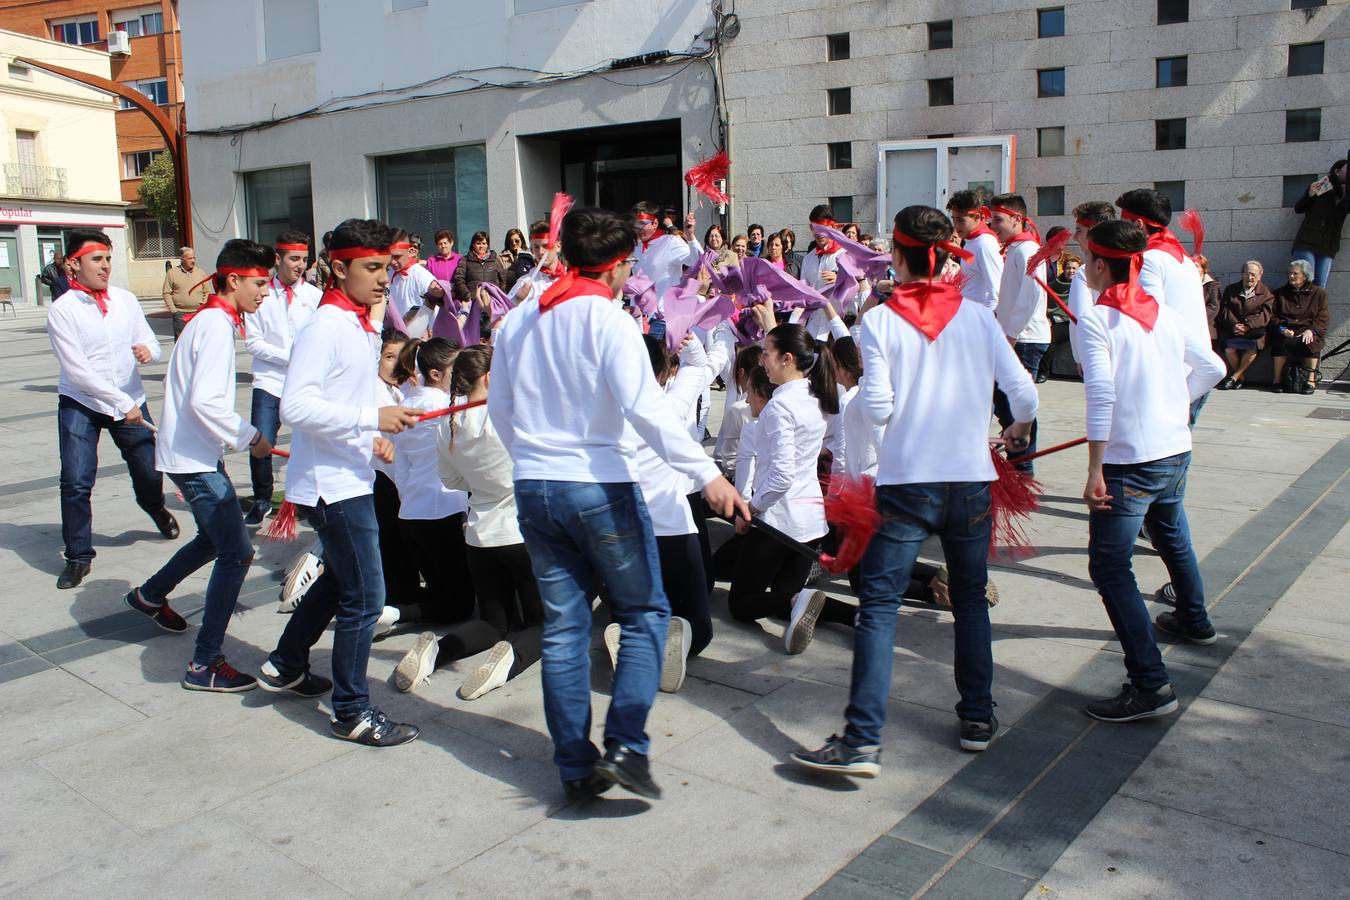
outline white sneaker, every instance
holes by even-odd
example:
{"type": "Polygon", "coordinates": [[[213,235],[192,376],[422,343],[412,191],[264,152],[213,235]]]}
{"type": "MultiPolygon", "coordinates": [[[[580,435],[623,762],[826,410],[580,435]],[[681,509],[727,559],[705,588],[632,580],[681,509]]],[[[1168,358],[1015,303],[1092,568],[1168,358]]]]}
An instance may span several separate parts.
{"type": "Polygon", "coordinates": [[[385,605],[382,610],[376,623],[373,637],[380,637],[389,633],[398,622],[401,614],[397,606],[385,605]]]}
{"type": "Polygon", "coordinates": [[[660,691],[668,693],[676,693],[681,687],[686,675],[686,664],[692,640],[692,631],[690,623],[682,617],[672,616],[669,621],[668,632],[665,648],[659,687],[660,691]]]}
{"type": "Polygon", "coordinates": [[[317,551],[321,552],[321,545],[317,542],[298,556],[289,568],[280,592],[280,600],[277,613],[288,614],[293,612],[306,592],[314,583],[323,571],[323,565],[321,557],[317,551]]]}
{"type": "Polygon", "coordinates": [[[466,679],[459,689],[458,693],[461,699],[468,701],[474,700],[503,685],[508,681],[510,671],[514,663],[514,650],[507,641],[499,641],[492,648],[486,661],[466,679]]]}
{"type": "Polygon", "coordinates": [[[809,646],[814,634],[816,623],[827,597],[824,592],[807,588],[801,591],[794,597],[788,626],[784,634],[785,652],[790,655],[800,654],[809,646]]]}
{"type": "Polygon", "coordinates": [[[612,669],[617,671],[617,665],[620,643],[621,628],[618,622],[612,622],[604,628],[603,638],[611,663],[612,669]]]}
{"type": "Polygon", "coordinates": [[[396,667],[393,678],[394,687],[401,692],[408,692],[426,681],[434,670],[439,647],[436,635],[432,632],[428,631],[420,634],[413,648],[408,651],[396,667]]]}

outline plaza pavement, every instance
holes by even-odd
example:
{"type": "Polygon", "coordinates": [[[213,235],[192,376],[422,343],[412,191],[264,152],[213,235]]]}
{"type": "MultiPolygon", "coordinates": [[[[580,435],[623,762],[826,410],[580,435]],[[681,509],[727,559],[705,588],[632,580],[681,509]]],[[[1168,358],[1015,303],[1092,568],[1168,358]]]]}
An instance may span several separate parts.
{"type": "MultiPolygon", "coordinates": [[[[329,738],[324,705],[261,693],[213,697],[178,687],[193,635],[166,635],[123,606],[121,597],[173,552],[137,507],[116,449],[105,439],[94,503],[97,556],[91,576],[72,592],[53,587],[62,564],[57,490],[56,373],[39,308],[0,322],[0,775],[0,895],[18,897],[802,897],[1294,897],[1346,896],[1350,878],[1350,796],[1345,789],[1350,731],[1350,526],[1350,393],[1284,397],[1257,390],[1214,394],[1199,423],[1187,505],[1220,640],[1214,647],[1169,646],[1165,654],[1184,704],[1181,716],[1128,726],[1096,724],[1079,711],[1086,698],[1114,693],[1125,676],[1108,622],[1087,578],[1082,448],[1044,459],[1038,471],[1048,490],[1030,531],[1039,555],[991,570],[1003,596],[993,613],[1000,740],[981,756],[957,750],[949,613],[910,606],[901,614],[881,777],[857,783],[807,777],[784,764],[788,751],[817,744],[841,727],[850,663],[850,634],[826,625],[803,656],[783,655],[780,622],[750,628],[730,621],[721,588],[714,598],[716,636],[677,696],[660,695],[650,718],[655,775],[666,796],[653,805],[616,790],[591,808],[563,804],[543,717],[537,668],[477,702],[460,702],[454,691],[476,659],[439,672],[414,695],[394,692],[388,678],[413,635],[376,643],[369,668],[375,701],[392,715],[423,727],[415,744],[381,751],[329,738]]],[[[286,621],[274,611],[280,569],[304,544],[260,544],[224,649],[235,665],[255,672],[286,621]]],[[[1056,380],[1042,386],[1041,446],[1082,434],[1081,385],[1056,380]]],[[[609,666],[597,632],[592,654],[597,731],[605,708],[609,666]]],[[[1141,545],[1135,558],[1142,588],[1151,591],[1167,579],[1158,557],[1141,545]]],[[[196,624],[208,569],[176,596],[174,606],[196,624]]],[[[158,416],[164,364],[147,367],[152,412],[158,416]]],[[[236,454],[227,466],[247,494],[247,462],[236,454]]],[[[248,375],[240,374],[239,409],[248,414],[248,375]]],[[[188,539],[194,527],[181,502],[172,500],[188,539]]],[[[327,636],[315,650],[316,669],[327,666],[327,636]]],[[[156,323],[168,354],[167,319],[156,323]]]]}

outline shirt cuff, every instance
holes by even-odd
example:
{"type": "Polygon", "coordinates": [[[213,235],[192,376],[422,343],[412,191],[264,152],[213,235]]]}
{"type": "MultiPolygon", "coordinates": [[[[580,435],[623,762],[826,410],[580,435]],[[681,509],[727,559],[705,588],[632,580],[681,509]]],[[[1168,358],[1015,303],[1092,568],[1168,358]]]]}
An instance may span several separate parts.
{"type": "Polygon", "coordinates": [[[709,458],[707,466],[696,476],[692,479],[696,489],[701,490],[722,474],[715,461],[709,458]]]}
{"type": "Polygon", "coordinates": [[[379,407],[363,407],[358,422],[359,428],[364,431],[379,431],[379,407]]]}

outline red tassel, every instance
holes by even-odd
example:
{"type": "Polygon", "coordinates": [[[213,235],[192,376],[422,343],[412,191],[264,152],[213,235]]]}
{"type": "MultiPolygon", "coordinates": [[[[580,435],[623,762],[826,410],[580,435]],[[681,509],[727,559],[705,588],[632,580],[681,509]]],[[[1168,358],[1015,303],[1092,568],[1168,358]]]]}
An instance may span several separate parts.
{"type": "Polygon", "coordinates": [[[281,506],[269,527],[265,530],[264,535],[268,540],[287,542],[295,540],[298,535],[298,512],[296,507],[291,501],[287,500],[281,506]]]}
{"type": "Polygon", "coordinates": [[[1041,246],[1039,250],[1028,260],[1026,271],[1027,275],[1034,275],[1036,269],[1042,264],[1058,259],[1071,236],[1071,232],[1062,231],[1041,246]]]}
{"type": "Polygon", "coordinates": [[[1013,558],[1035,555],[1024,530],[1025,523],[1038,508],[1038,499],[1043,491],[1042,485],[1031,476],[1020,470],[1002,454],[990,448],[998,478],[990,484],[990,514],[992,519],[990,557],[997,558],[1000,545],[1013,558]]]}
{"type": "Polygon", "coordinates": [[[549,230],[548,245],[549,249],[557,251],[560,240],[562,221],[573,206],[574,201],[572,197],[563,192],[557,192],[552,202],[549,219],[549,230]]]}
{"type": "Polygon", "coordinates": [[[850,570],[860,562],[873,536],[880,526],[881,518],[876,508],[874,483],[872,478],[864,475],[860,478],[836,477],[831,479],[831,490],[824,500],[826,520],[835,527],[840,536],[838,552],[835,556],[822,553],[820,559],[821,567],[834,575],[850,570]]]}
{"type": "Polygon", "coordinates": [[[728,203],[729,196],[718,188],[717,182],[726,179],[729,172],[729,159],[725,151],[720,152],[699,163],[686,172],[684,177],[687,184],[717,204],[728,203]]]}
{"type": "Polygon", "coordinates": [[[1179,226],[1192,235],[1193,245],[1193,255],[1198,256],[1202,254],[1205,232],[1204,226],[1199,214],[1193,207],[1185,210],[1179,219],[1179,226]]]}

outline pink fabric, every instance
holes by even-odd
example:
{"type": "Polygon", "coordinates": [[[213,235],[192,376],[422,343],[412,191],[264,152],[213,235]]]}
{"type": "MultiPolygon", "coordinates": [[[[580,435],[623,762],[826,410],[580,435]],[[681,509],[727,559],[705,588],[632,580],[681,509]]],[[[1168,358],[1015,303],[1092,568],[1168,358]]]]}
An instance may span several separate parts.
{"type": "MultiPolygon", "coordinates": [[[[451,282],[462,256],[456,252],[452,252],[450,257],[443,259],[436,254],[426,259],[426,267],[438,281],[451,282]]],[[[447,296],[451,295],[447,289],[447,296]]]]}

